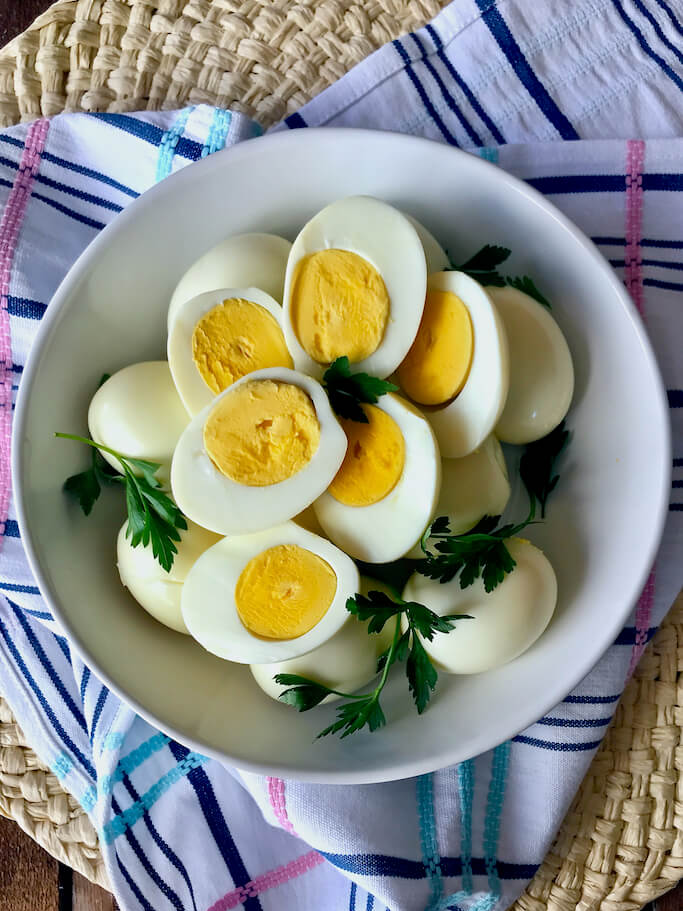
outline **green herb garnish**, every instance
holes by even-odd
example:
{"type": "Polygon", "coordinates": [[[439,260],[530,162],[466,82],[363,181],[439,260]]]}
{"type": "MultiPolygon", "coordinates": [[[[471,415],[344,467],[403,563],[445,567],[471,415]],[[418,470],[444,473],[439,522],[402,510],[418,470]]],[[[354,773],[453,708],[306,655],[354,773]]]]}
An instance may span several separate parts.
{"type": "Polygon", "coordinates": [[[362,423],[368,423],[368,419],[362,407],[362,403],[373,404],[384,394],[397,391],[399,386],[363,372],[351,373],[348,357],[342,356],[337,358],[327,369],[323,376],[323,385],[327,393],[332,408],[338,416],[362,423]]]}
{"type": "Polygon", "coordinates": [[[128,517],[126,537],[130,538],[132,547],[152,545],[153,554],[163,569],[170,572],[177,549],[174,542],[181,540],[179,531],[187,528],[185,517],[170,497],[163,491],[155,473],[161,467],[159,463],[130,457],[85,437],[57,432],[55,437],[81,442],[94,449],[91,466],[87,470],[69,477],[64,484],[64,491],[77,499],[84,513],[89,514],[100,495],[102,486],[117,483],[124,484],[128,517]],[[114,473],[97,450],[103,450],[117,458],[123,468],[123,474],[114,473]]]}
{"type": "Polygon", "coordinates": [[[454,622],[460,619],[471,619],[466,615],[451,615],[440,617],[428,608],[416,602],[406,602],[395,593],[393,598],[382,592],[372,591],[366,596],[359,594],[347,600],[346,609],[361,622],[368,621],[368,634],[378,634],[393,618],[394,628],[392,642],[378,660],[378,672],[382,672],[378,685],[369,693],[355,695],[342,692],[296,674],[278,674],[274,676],[275,683],[288,687],[278,698],[302,711],[307,711],[317,705],[328,695],[335,694],[347,700],[337,707],[337,720],[318,734],[318,738],[337,733],[343,738],[367,726],[372,733],[387,722],[379,701],[392,665],[405,661],[409,688],[419,714],[425,710],[437,682],[437,672],[422,644],[420,637],[432,640],[436,632],[449,633],[454,627],[454,622]],[[402,616],[407,620],[407,629],[401,634],[402,616]]]}
{"type": "Polygon", "coordinates": [[[570,432],[566,429],[564,419],[551,433],[537,441],[527,445],[520,461],[520,475],[529,495],[537,499],[541,507],[541,517],[545,517],[546,503],[550,494],[555,488],[559,479],[559,474],[553,474],[556,461],[568,445],[570,438],[570,432]]]}
{"type": "Polygon", "coordinates": [[[498,526],[500,517],[485,516],[470,532],[453,536],[446,515],[436,518],[424,533],[421,544],[425,557],[417,563],[417,572],[446,584],[459,575],[460,588],[467,588],[481,577],[487,594],[494,590],[514,568],[516,564],[504,541],[518,535],[525,528],[535,522],[537,500],[541,507],[541,517],[545,516],[547,499],[559,480],[559,475],[553,473],[556,460],[569,442],[569,434],[563,420],[558,427],[545,437],[527,446],[520,462],[520,475],[529,496],[529,513],[521,523],[498,526]],[[428,549],[429,539],[435,539],[434,552],[428,549]]]}
{"type": "Polygon", "coordinates": [[[484,286],[504,287],[509,286],[517,289],[533,298],[546,307],[551,308],[550,302],[540,291],[532,279],[528,276],[504,276],[498,271],[498,267],[507,260],[511,253],[510,249],[500,246],[487,244],[465,262],[459,265],[451,264],[452,270],[463,272],[484,286]]]}
{"type": "Polygon", "coordinates": [[[531,297],[541,304],[549,309],[552,309],[551,305],[547,298],[543,295],[534,282],[529,276],[520,276],[516,277],[506,277],[505,281],[508,286],[515,288],[531,297]]]}

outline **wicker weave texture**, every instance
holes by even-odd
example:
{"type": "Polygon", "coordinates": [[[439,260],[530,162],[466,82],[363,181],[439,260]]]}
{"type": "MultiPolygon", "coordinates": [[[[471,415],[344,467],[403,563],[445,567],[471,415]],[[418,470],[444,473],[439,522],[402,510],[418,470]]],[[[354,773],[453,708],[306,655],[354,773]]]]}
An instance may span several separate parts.
{"type": "Polygon", "coordinates": [[[0,54],[0,126],[64,111],[130,111],[144,109],[173,109],[189,103],[209,103],[242,111],[258,119],[263,126],[270,126],[323,90],[377,48],[401,34],[424,24],[445,4],[436,0],[329,0],[298,2],[283,0],[81,0],[60,0],[34,22],[30,29],[12,41],[0,54]]]}

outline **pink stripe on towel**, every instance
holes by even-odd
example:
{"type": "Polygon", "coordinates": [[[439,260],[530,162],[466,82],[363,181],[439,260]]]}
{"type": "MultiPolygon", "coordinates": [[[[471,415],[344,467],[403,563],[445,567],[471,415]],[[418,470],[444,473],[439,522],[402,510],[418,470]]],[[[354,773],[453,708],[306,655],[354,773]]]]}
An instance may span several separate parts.
{"type": "Polygon", "coordinates": [[[288,816],[286,805],[285,790],[285,782],[281,779],[274,777],[268,777],[267,779],[269,800],[275,816],[281,827],[291,834],[296,836],[297,834],[288,816]]]}
{"type": "Polygon", "coordinates": [[[281,885],[313,869],[323,862],[324,858],[316,850],[312,850],[285,865],[265,873],[246,884],[225,895],[210,907],[207,911],[227,911],[242,904],[250,897],[254,897],[263,892],[281,885]]]}
{"type": "Polygon", "coordinates": [[[8,514],[11,491],[11,437],[12,415],[12,352],[8,303],[12,267],[20,231],[35,177],[38,171],[50,123],[45,119],[40,119],[30,126],[16,177],[0,221],[0,535],[3,535],[8,514]]]}

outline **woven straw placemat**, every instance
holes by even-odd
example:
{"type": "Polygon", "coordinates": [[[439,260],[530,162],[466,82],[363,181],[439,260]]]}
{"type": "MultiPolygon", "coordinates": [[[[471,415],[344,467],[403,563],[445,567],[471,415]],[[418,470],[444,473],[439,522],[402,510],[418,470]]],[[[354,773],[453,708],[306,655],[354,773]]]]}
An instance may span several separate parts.
{"type": "MultiPolygon", "coordinates": [[[[115,111],[173,108],[200,101],[241,110],[268,126],[305,103],[379,46],[431,19],[445,3],[440,0],[307,0],[60,0],[0,52],[0,126],[66,110],[115,111]]],[[[618,707],[615,719],[543,865],[513,911],[636,911],[683,879],[683,740],[683,600],[681,596],[645,654],[618,707]]],[[[96,883],[108,885],[95,831],[83,811],[31,749],[0,696],[0,813],[11,818],[53,855],[96,883]]]]}

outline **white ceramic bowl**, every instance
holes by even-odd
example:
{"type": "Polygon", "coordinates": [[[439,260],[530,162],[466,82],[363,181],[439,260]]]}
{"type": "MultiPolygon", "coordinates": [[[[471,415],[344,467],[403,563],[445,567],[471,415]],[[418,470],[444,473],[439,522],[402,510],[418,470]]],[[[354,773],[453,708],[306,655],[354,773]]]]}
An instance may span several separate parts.
{"type": "MultiPolygon", "coordinates": [[[[520,731],[558,702],[588,672],[616,636],[646,579],[662,530],[669,483],[670,450],[665,399],[655,360],[635,309],[611,269],[588,240],[534,190],[482,160],[433,142],[394,134],[332,129],[281,133],[242,144],[180,171],[133,203],[102,232],[73,266],[49,307],[24,374],[16,411],[13,459],[16,501],[23,541],[45,599],[92,670],[151,722],[199,751],[247,770],[323,782],[370,782],[416,775],[476,755],[520,731]],[[469,255],[486,241],[512,247],[510,272],[529,272],[551,301],[569,343],[576,368],[576,391],[568,422],[575,434],[546,523],[528,534],[546,551],[557,571],[561,598],[550,628],[527,653],[501,669],[472,677],[440,677],[437,696],[422,718],[415,713],[403,675],[396,673],[383,701],[389,724],[381,732],[312,741],[334,715],[330,705],[302,715],[267,698],[254,683],[247,668],[217,659],[191,640],[156,624],[121,588],[113,560],[123,505],[111,493],[86,518],[62,494],[62,481],[86,464],[85,448],[53,438],[53,431],[85,432],[87,405],[101,375],[133,362],[164,357],[167,303],[178,278],[195,258],[229,234],[250,231],[275,232],[292,239],[306,219],[334,199],[357,193],[372,194],[404,209],[427,225],[453,255],[469,255]]],[[[520,495],[516,511],[525,512],[520,495]]]]}

